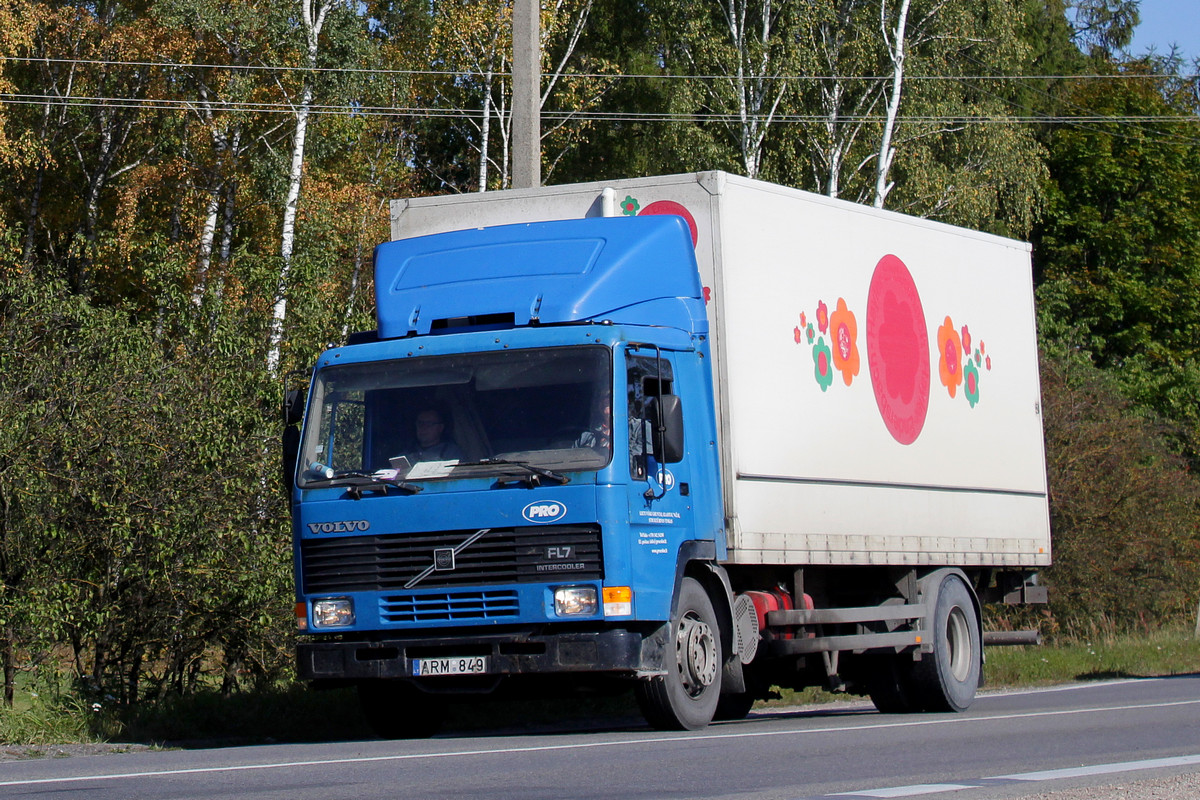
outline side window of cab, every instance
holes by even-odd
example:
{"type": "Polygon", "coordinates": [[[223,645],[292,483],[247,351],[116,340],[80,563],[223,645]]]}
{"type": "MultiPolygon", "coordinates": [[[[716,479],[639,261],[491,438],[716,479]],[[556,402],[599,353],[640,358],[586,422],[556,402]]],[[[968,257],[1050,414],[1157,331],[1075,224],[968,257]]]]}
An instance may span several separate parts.
{"type": "Polygon", "coordinates": [[[631,477],[642,480],[647,478],[647,454],[653,454],[652,438],[648,416],[648,407],[659,394],[668,395],[673,393],[673,374],[670,362],[666,357],[659,357],[644,348],[631,348],[627,355],[627,379],[626,384],[628,411],[630,470],[631,477]]]}

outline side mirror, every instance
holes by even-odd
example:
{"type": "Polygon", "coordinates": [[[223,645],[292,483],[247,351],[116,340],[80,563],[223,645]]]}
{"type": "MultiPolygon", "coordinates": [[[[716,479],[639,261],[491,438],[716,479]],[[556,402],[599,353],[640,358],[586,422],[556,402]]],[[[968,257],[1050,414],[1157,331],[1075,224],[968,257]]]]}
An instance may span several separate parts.
{"type": "Polygon", "coordinates": [[[676,395],[664,395],[659,399],[652,400],[648,407],[648,417],[652,428],[654,454],[657,461],[664,464],[677,463],[683,460],[684,452],[684,433],[681,398],[676,395]]]}
{"type": "Polygon", "coordinates": [[[296,469],[300,447],[300,431],[295,425],[288,425],[283,432],[282,441],[282,481],[285,492],[289,497],[296,478],[296,469]]]}
{"type": "Polygon", "coordinates": [[[285,426],[296,425],[302,421],[304,414],[305,398],[301,390],[297,389],[292,389],[285,392],[283,406],[283,416],[285,426]]]}

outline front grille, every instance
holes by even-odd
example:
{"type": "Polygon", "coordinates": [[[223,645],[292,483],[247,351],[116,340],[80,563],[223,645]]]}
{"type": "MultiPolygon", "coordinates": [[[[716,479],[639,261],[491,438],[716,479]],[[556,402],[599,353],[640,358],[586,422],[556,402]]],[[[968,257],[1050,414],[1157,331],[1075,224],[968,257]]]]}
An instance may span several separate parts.
{"type": "Polygon", "coordinates": [[[302,580],[305,592],[312,595],[366,591],[384,591],[562,580],[600,580],[603,576],[600,527],[568,525],[492,529],[452,556],[452,569],[449,553],[477,532],[470,530],[311,539],[301,541],[302,580]],[[440,566],[411,587],[405,585],[435,564],[435,551],[439,556],[440,566]]]}
{"type": "Polygon", "coordinates": [[[410,595],[387,595],[380,599],[380,617],[384,622],[397,623],[421,623],[495,619],[516,616],[519,612],[518,594],[514,591],[457,591],[410,595]]]}

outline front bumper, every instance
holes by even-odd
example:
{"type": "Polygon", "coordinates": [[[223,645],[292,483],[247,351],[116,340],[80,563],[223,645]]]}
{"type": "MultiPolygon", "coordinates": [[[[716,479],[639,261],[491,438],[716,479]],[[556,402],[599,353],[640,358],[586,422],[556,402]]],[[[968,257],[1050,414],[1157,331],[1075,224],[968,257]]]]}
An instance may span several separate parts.
{"type": "Polygon", "coordinates": [[[605,673],[632,676],[661,675],[667,628],[663,626],[647,633],[624,629],[537,634],[528,632],[496,633],[433,638],[384,638],[379,640],[302,642],[297,645],[297,668],[300,679],[314,681],[357,681],[375,679],[412,677],[411,659],[418,658],[488,656],[491,676],[561,673],[605,673]]]}

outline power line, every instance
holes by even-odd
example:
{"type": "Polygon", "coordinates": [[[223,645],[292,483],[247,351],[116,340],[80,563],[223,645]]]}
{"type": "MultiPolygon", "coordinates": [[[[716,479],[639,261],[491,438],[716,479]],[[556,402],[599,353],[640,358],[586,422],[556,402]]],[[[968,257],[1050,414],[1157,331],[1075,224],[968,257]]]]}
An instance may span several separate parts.
{"type": "MultiPolygon", "coordinates": [[[[163,61],[131,61],[96,59],[49,58],[28,56],[0,57],[0,63],[7,61],[30,63],[185,69],[206,69],[240,71],[291,72],[412,76],[481,77],[486,73],[469,70],[424,70],[356,67],[314,67],[270,65],[191,63],[163,61]]],[[[1141,73],[1093,74],[1070,75],[905,75],[905,81],[1026,81],[1125,80],[1185,81],[1200,80],[1200,75],[1141,73]]],[[[722,74],[704,75],[647,73],[573,73],[565,73],[564,77],[631,80],[726,80],[732,76],[722,74]]],[[[769,81],[889,81],[893,76],[819,75],[773,75],[760,78],[769,81]]],[[[512,78],[510,72],[495,71],[490,74],[494,77],[512,78]]]]}
{"type": "MultiPolygon", "coordinates": [[[[190,111],[203,106],[209,110],[253,113],[296,114],[296,105],[287,103],[255,101],[213,101],[203,104],[190,100],[93,96],[64,97],[52,95],[0,93],[0,102],[16,105],[47,105],[52,107],[121,108],[155,111],[190,111]]],[[[1078,114],[1074,115],[906,115],[903,120],[909,123],[943,124],[1144,123],[1200,123],[1200,117],[1192,115],[1123,115],[1078,114]]],[[[742,122],[742,116],[735,113],[707,112],[624,112],[543,110],[542,116],[554,120],[582,119],[600,121],[639,122],[682,122],[697,121],[742,122]]],[[[315,115],[378,117],[468,118],[482,116],[479,109],[456,107],[417,107],[368,106],[356,104],[311,104],[308,111],[315,115]]],[[[827,117],[820,114],[748,114],[746,120],[800,123],[826,123],[827,117]]],[[[881,122],[886,118],[881,114],[843,115],[838,118],[844,122],[881,122]]]]}

